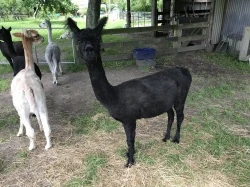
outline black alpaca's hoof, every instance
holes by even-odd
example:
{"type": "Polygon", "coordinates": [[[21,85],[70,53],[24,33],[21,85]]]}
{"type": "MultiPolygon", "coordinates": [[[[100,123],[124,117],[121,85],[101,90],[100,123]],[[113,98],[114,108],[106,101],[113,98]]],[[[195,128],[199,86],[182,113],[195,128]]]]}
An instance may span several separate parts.
{"type": "Polygon", "coordinates": [[[164,142],[166,142],[171,139],[169,138],[163,138],[162,141],[164,142]]]}
{"type": "Polygon", "coordinates": [[[173,139],[172,142],[178,144],[179,144],[179,140],[175,139],[173,139]]]}
{"type": "Polygon", "coordinates": [[[131,168],[132,166],[133,164],[134,166],[134,162],[132,162],[128,163],[130,162],[126,163],[124,167],[127,168],[131,168]]]}

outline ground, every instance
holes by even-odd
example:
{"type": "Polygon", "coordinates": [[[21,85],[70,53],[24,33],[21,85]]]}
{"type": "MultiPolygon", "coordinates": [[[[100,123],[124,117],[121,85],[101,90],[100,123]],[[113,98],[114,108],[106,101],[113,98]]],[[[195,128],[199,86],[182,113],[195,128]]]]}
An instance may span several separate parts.
{"type": "MultiPolygon", "coordinates": [[[[3,172],[0,172],[0,186],[64,186],[74,178],[78,178],[85,175],[86,168],[82,167],[87,161],[83,159],[90,153],[100,152],[108,156],[108,163],[101,173],[101,180],[94,180],[88,185],[97,186],[165,186],[167,183],[170,186],[184,186],[200,186],[198,181],[204,181],[205,186],[213,185],[219,182],[218,186],[233,186],[230,178],[218,172],[212,173],[202,174],[186,183],[181,183],[182,176],[176,176],[173,171],[160,170],[154,166],[144,166],[143,163],[138,163],[130,169],[124,169],[123,165],[126,161],[126,159],[117,155],[115,150],[119,147],[125,148],[125,134],[121,126],[113,132],[107,133],[101,131],[93,134],[81,135],[75,133],[75,127],[73,123],[76,117],[82,115],[86,114],[93,110],[94,105],[98,103],[94,95],[87,70],[86,71],[74,73],[67,72],[58,78],[60,86],[53,85],[51,73],[47,72],[43,73],[42,81],[44,85],[48,107],[50,124],[52,129],[52,138],[53,146],[51,150],[44,151],[45,141],[43,134],[38,130],[38,126],[34,118],[32,119],[37,136],[36,144],[37,148],[31,152],[27,152],[28,144],[28,140],[26,136],[22,137],[15,137],[18,130],[17,114],[12,104],[11,97],[9,91],[10,90],[0,93],[0,111],[1,117],[14,118],[14,123],[0,132],[0,161],[4,167],[3,172]],[[168,171],[169,178],[165,179],[162,178],[168,171]],[[212,179],[215,183],[210,183],[212,179]],[[148,170],[152,171],[147,174],[148,170]]],[[[189,68],[191,72],[195,77],[191,87],[191,93],[205,86],[203,82],[199,81],[197,77],[204,79],[207,77],[233,77],[241,80],[245,76],[238,73],[231,74],[230,70],[222,68],[215,64],[200,60],[196,58],[197,52],[190,52],[172,56],[166,66],[183,66],[189,68]]],[[[140,141],[149,140],[155,141],[159,145],[163,146],[161,139],[166,128],[167,115],[146,120],[139,121],[137,132],[137,137],[140,141]]],[[[107,69],[106,74],[109,81],[112,85],[116,85],[127,80],[147,75],[160,70],[165,67],[159,66],[150,70],[141,69],[134,66],[115,69],[107,69]]],[[[187,106],[185,112],[185,119],[184,124],[188,122],[196,110],[187,106]]],[[[193,163],[191,158],[185,158],[190,160],[188,163],[196,170],[198,166],[193,163]]],[[[181,138],[181,147],[189,146],[181,138]]],[[[85,186],[84,185],[71,184],[67,186],[85,186]]],[[[11,78],[10,73],[4,76],[11,78]]],[[[212,160],[213,164],[216,164],[217,160],[212,160]]],[[[99,118],[98,114],[93,117],[99,118]]]]}

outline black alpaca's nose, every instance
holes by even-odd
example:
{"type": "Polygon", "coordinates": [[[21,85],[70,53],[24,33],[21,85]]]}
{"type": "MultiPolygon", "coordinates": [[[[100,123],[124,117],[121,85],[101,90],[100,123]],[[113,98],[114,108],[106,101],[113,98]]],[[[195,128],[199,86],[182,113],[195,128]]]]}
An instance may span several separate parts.
{"type": "Polygon", "coordinates": [[[91,44],[87,44],[85,47],[85,51],[90,52],[94,51],[94,49],[92,45],[91,44]]]}

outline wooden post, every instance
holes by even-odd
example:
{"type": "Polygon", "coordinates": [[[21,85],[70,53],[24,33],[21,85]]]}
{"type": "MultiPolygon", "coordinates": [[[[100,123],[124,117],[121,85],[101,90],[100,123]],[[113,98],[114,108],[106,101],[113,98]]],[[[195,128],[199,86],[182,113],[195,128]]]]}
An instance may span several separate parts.
{"type": "MultiPolygon", "coordinates": [[[[207,31],[208,29],[207,28],[203,28],[202,31],[202,35],[207,35],[207,31]]],[[[208,44],[207,43],[208,40],[206,39],[207,40],[203,40],[202,44],[207,47],[208,44]]]]}
{"type": "Polygon", "coordinates": [[[174,37],[178,37],[178,41],[174,42],[173,43],[173,48],[178,48],[182,47],[181,42],[180,40],[179,42],[179,38],[182,37],[182,29],[178,28],[174,30],[174,37]]]}
{"type": "MultiPolygon", "coordinates": [[[[157,26],[158,24],[158,17],[157,4],[157,0],[152,0],[152,4],[151,19],[151,26],[157,26]]],[[[157,35],[157,31],[154,31],[153,34],[154,37],[158,36],[157,35]]]]}
{"type": "Polygon", "coordinates": [[[152,4],[151,19],[151,26],[157,26],[158,15],[157,14],[157,0],[152,0],[152,4]]]}
{"type": "Polygon", "coordinates": [[[244,33],[241,43],[241,47],[239,55],[239,60],[244,61],[248,61],[250,57],[248,54],[247,56],[249,46],[250,36],[250,27],[245,27],[244,33]]]}
{"type": "Polygon", "coordinates": [[[208,22],[209,20],[209,28],[206,30],[208,30],[207,35],[207,41],[205,41],[206,49],[207,52],[212,52],[214,47],[214,46],[211,42],[212,38],[212,34],[213,22],[215,6],[215,4],[214,0],[211,0],[211,4],[209,17],[208,22]]]}
{"type": "MultiPolygon", "coordinates": [[[[170,9],[170,19],[171,19],[170,23],[173,22],[174,20],[174,18],[175,14],[174,16],[175,4],[175,0],[171,0],[170,9]]],[[[172,23],[172,24],[173,24],[173,23],[172,23]]]]}

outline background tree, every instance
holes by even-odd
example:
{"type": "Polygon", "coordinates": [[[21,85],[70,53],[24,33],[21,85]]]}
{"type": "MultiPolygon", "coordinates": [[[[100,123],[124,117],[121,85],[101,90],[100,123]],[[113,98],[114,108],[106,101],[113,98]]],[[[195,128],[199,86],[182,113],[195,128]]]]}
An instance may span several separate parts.
{"type": "Polygon", "coordinates": [[[92,28],[96,27],[97,24],[100,17],[100,10],[101,4],[101,0],[89,0],[87,13],[86,20],[86,27],[88,28],[92,28]]]}
{"type": "MultiPolygon", "coordinates": [[[[67,13],[76,14],[77,10],[78,12],[78,7],[71,2],[71,0],[44,0],[38,0],[36,6],[38,11],[40,10],[44,12],[47,15],[51,14],[49,13],[54,13],[54,12],[58,13],[67,14],[67,13]]],[[[25,1],[27,0],[23,0],[25,1]]]]}
{"type": "MultiPolygon", "coordinates": [[[[151,5],[152,7],[151,2],[152,0],[131,0],[131,11],[151,11],[151,5]]],[[[127,0],[116,0],[114,1],[118,6],[118,8],[124,11],[126,10],[127,2],[127,0]]],[[[164,0],[158,0],[157,3],[158,9],[161,9],[163,1],[164,0]]]]}

